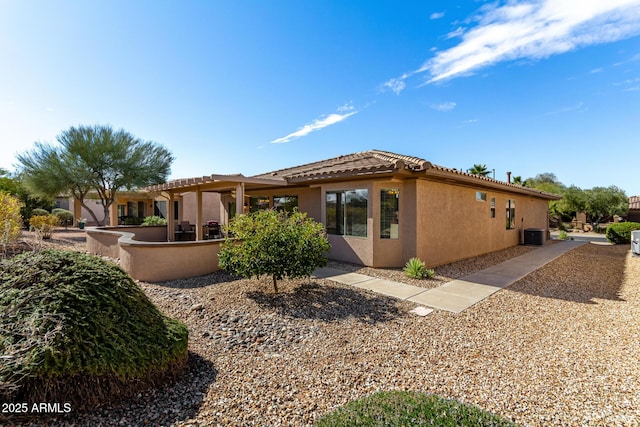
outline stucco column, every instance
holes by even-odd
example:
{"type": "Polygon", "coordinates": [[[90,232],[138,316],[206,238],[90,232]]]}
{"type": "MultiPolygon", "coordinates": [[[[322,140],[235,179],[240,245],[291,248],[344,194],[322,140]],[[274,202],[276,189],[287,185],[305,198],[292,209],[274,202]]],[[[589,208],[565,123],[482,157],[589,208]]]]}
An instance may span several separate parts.
{"type": "Polygon", "coordinates": [[[112,226],[117,226],[118,224],[118,217],[117,212],[118,214],[117,208],[118,204],[118,200],[116,199],[109,207],[109,225],[112,226]]]}
{"type": "Polygon", "coordinates": [[[175,241],[175,236],[174,232],[175,228],[174,211],[174,193],[170,191],[167,203],[168,204],[167,209],[167,241],[175,241]]]}
{"type": "Polygon", "coordinates": [[[196,198],[197,204],[195,224],[195,235],[196,241],[202,240],[203,225],[202,222],[202,206],[203,196],[199,186],[196,189],[196,198]]]}
{"type": "Polygon", "coordinates": [[[82,211],[82,207],[81,202],[78,198],[74,198],[73,201],[73,212],[76,226],[78,225],[78,221],[81,219],[82,211]]]}
{"type": "Polygon", "coordinates": [[[244,183],[237,183],[236,188],[236,215],[240,215],[244,214],[244,192],[245,188],[244,183]]]}

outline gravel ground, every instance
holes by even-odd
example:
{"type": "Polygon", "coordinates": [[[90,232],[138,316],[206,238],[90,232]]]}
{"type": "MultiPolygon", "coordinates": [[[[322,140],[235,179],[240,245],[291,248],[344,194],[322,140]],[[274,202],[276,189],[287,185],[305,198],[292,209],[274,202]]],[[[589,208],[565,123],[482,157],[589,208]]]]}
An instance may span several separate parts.
{"type": "MultiPolygon", "coordinates": [[[[306,426],[326,412],[362,396],[381,390],[402,389],[428,392],[474,404],[528,426],[639,426],[640,418],[640,257],[632,257],[627,246],[599,246],[586,244],[566,254],[504,290],[457,315],[437,310],[425,318],[408,313],[415,305],[324,280],[280,282],[280,293],[274,295],[270,281],[237,279],[221,272],[192,279],[153,284],[140,283],[149,296],[166,314],[183,320],[190,328],[190,364],[183,379],[162,389],[142,393],[131,401],[87,413],[76,407],[69,416],[36,420],[35,424],[47,425],[306,426]]],[[[473,265],[491,266],[491,255],[459,263],[460,272],[447,265],[437,270],[439,275],[454,277],[472,272],[473,265]]]]}

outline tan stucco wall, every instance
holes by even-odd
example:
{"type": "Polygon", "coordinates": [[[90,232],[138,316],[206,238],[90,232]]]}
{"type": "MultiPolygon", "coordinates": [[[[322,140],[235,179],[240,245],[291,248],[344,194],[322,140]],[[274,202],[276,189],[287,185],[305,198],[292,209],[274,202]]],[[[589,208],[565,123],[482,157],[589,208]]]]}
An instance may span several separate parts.
{"type": "MultiPolygon", "coordinates": [[[[195,242],[174,242],[140,241],[141,235],[146,233],[151,238],[159,238],[152,235],[151,228],[162,229],[163,227],[114,227],[109,229],[97,228],[87,229],[87,250],[91,253],[120,260],[120,266],[135,279],[145,281],[156,282],[197,276],[210,273],[218,270],[218,254],[220,245],[224,240],[211,240],[195,242]]],[[[166,227],[163,235],[166,236],[166,227]]]]}
{"type": "Polygon", "coordinates": [[[546,200],[489,190],[422,180],[417,183],[416,199],[417,217],[417,236],[416,255],[430,266],[434,266],[499,250],[521,243],[522,230],[528,228],[548,228],[547,216],[548,204],[546,200]],[[515,229],[506,230],[506,204],[508,199],[516,201],[515,229]],[[476,191],[487,192],[487,201],[476,201],[476,191]],[[491,197],[496,199],[495,207],[496,211],[495,218],[490,217],[491,197]]]}
{"type": "Polygon", "coordinates": [[[374,232],[373,221],[373,205],[372,201],[373,187],[373,181],[360,180],[326,184],[321,186],[321,192],[319,201],[320,207],[320,222],[326,225],[326,192],[330,191],[360,189],[367,189],[369,200],[367,207],[367,237],[344,236],[338,235],[328,235],[328,239],[332,247],[328,254],[328,258],[332,259],[370,266],[374,264],[373,239],[372,237],[374,232]]]}
{"type": "MultiPolygon", "coordinates": [[[[220,221],[220,206],[221,208],[220,194],[212,192],[202,192],[202,213],[203,225],[207,220],[220,221]]],[[[196,194],[194,191],[183,195],[182,204],[182,221],[188,221],[192,224],[196,224],[196,211],[197,207],[196,194]]]]}

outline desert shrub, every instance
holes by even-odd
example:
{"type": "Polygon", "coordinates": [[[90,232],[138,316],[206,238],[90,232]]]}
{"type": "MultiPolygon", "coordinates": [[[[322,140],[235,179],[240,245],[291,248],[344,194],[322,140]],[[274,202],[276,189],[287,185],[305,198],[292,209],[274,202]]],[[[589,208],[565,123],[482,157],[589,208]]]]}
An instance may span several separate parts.
{"type": "Polygon", "coordinates": [[[3,246],[14,243],[18,238],[22,224],[20,211],[22,204],[19,199],[5,192],[0,192],[0,244],[3,246]]]}
{"type": "Polygon", "coordinates": [[[425,263],[419,259],[414,257],[409,260],[406,264],[403,271],[408,277],[417,279],[430,278],[434,276],[435,272],[431,269],[427,269],[425,263]]]}
{"type": "Polygon", "coordinates": [[[561,230],[558,235],[558,238],[561,240],[567,240],[568,238],[568,234],[565,230],[561,230]]]}
{"type": "Polygon", "coordinates": [[[31,213],[30,217],[37,216],[45,216],[50,214],[50,212],[44,209],[40,208],[36,208],[32,210],[31,209],[31,213]]]}
{"type": "Polygon", "coordinates": [[[186,326],[180,322],[163,316],[134,281],[119,267],[92,255],[68,251],[47,250],[26,253],[0,263],[0,354],[8,355],[0,365],[0,402],[71,402],[73,406],[85,408],[162,383],[180,371],[186,362],[188,334],[186,326]]]}
{"type": "Polygon", "coordinates": [[[160,226],[167,225],[167,221],[166,219],[159,216],[146,216],[142,224],[144,226],[160,226]]]}
{"type": "Polygon", "coordinates": [[[56,208],[52,210],[52,214],[57,216],[59,220],[59,224],[63,226],[67,227],[68,225],[73,223],[74,216],[72,212],[68,210],[60,208],[56,208]]]}
{"type": "Polygon", "coordinates": [[[618,244],[630,243],[631,239],[631,232],[635,230],[640,230],[640,223],[634,222],[624,222],[620,223],[613,223],[606,227],[606,236],[609,241],[618,244]]]}
{"type": "Polygon", "coordinates": [[[50,239],[52,235],[55,226],[59,224],[59,220],[58,217],[52,214],[42,215],[32,216],[29,221],[31,226],[36,232],[40,238],[45,239],[50,239]]]}
{"type": "Polygon", "coordinates": [[[379,392],[355,401],[349,402],[347,405],[325,415],[315,422],[315,427],[359,426],[363,427],[392,426],[434,426],[449,427],[466,426],[481,427],[485,426],[500,427],[517,426],[510,421],[471,405],[464,404],[458,401],[445,399],[435,395],[409,391],[391,391],[389,392],[379,392]]]}
{"type": "Polygon", "coordinates": [[[236,216],[226,228],[227,236],[233,235],[235,240],[227,238],[221,247],[219,254],[219,264],[224,269],[244,277],[268,275],[272,276],[274,289],[277,293],[277,281],[286,277],[293,278],[310,276],[317,267],[325,266],[327,262],[324,253],[330,249],[324,226],[296,210],[290,213],[284,211],[266,210],[246,215],[236,216]]]}
{"type": "Polygon", "coordinates": [[[137,217],[133,216],[127,216],[122,219],[123,225],[141,225],[145,219],[137,217]]]}

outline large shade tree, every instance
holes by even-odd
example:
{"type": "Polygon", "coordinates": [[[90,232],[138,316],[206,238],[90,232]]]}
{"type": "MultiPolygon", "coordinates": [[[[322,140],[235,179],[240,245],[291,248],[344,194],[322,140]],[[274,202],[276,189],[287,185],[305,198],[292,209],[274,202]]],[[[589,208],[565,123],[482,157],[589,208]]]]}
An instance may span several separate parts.
{"type": "Polygon", "coordinates": [[[170,167],[174,158],[168,150],[155,142],[142,140],[122,129],[116,131],[110,126],[88,126],[71,127],[57,136],[58,145],[37,142],[33,150],[18,155],[24,182],[28,189],[38,195],[53,197],[62,194],[71,194],[85,207],[96,223],[101,223],[85,202],[87,195],[94,192],[100,200],[104,211],[104,219],[108,222],[110,206],[114,203],[118,191],[128,190],[165,182],[170,172],[170,167]]]}

